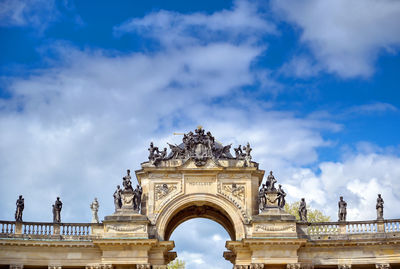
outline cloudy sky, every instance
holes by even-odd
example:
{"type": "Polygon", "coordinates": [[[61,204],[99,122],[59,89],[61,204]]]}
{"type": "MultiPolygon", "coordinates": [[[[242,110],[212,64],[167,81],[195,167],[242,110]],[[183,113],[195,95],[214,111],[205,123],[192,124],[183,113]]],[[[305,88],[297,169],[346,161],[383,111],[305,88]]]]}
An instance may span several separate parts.
{"type": "MultiPolygon", "coordinates": [[[[348,203],[348,220],[375,219],[376,194],[381,192],[385,202],[385,218],[400,218],[400,110],[400,2],[395,0],[281,0],[259,1],[146,1],[94,1],[0,0],[0,219],[13,220],[17,195],[23,194],[26,202],[24,221],[52,221],[51,206],[58,195],[63,202],[62,220],[66,222],[90,222],[89,204],[96,196],[100,201],[100,218],[113,212],[113,192],[128,167],[135,171],[147,157],[147,147],[151,140],[162,148],[168,142],[177,143],[182,139],[173,132],[188,132],[200,124],[224,144],[243,144],[249,141],[253,148],[253,158],[263,170],[273,171],[288,193],[288,200],[292,202],[304,197],[311,206],[337,220],[337,199],[342,194],[348,203]]],[[[179,257],[187,262],[187,268],[231,268],[230,264],[221,257],[228,234],[217,223],[196,218],[183,224],[173,233],[179,257]]]]}

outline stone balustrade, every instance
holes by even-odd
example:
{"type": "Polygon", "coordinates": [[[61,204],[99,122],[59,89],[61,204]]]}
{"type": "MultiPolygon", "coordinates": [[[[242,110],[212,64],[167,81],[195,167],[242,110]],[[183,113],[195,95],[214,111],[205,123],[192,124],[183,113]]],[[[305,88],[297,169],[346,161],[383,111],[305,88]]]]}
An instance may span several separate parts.
{"type": "Polygon", "coordinates": [[[8,237],[8,238],[12,237],[45,238],[50,238],[55,236],[59,236],[72,239],[75,238],[81,239],[90,238],[94,237],[93,228],[99,228],[103,229],[103,224],[89,223],[63,223],[41,222],[26,222],[4,221],[0,221],[0,238],[8,237]]]}
{"type": "Polygon", "coordinates": [[[349,235],[362,234],[385,233],[400,233],[400,219],[389,219],[387,220],[358,221],[338,222],[327,222],[307,223],[303,223],[299,222],[298,227],[303,231],[304,235],[309,236],[336,235],[341,235],[345,234],[349,235]]]}
{"type": "MultiPolygon", "coordinates": [[[[62,223],[40,222],[26,222],[4,221],[0,221],[0,238],[5,237],[9,238],[16,237],[42,238],[58,236],[72,239],[76,238],[81,239],[89,239],[101,236],[101,232],[103,229],[103,223],[62,223]],[[100,233],[92,231],[97,228],[100,233]]],[[[387,220],[357,221],[341,222],[329,222],[307,223],[298,222],[298,232],[302,231],[302,237],[311,237],[317,241],[319,236],[324,236],[365,234],[384,233],[400,233],[400,219],[389,219],[387,220]]]]}

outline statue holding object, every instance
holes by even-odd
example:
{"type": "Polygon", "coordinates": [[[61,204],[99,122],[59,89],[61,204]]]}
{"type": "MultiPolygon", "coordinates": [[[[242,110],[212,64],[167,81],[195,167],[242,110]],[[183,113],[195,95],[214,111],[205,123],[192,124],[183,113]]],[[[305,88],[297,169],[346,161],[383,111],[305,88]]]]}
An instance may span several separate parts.
{"type": "Polygon", "coordinates": [[[92,223],[99,223],[99,219],[98,214],[99,204],[97,198],[94,198],[94,201],[91,203],[90,208],[92,211],[92,223]]]}

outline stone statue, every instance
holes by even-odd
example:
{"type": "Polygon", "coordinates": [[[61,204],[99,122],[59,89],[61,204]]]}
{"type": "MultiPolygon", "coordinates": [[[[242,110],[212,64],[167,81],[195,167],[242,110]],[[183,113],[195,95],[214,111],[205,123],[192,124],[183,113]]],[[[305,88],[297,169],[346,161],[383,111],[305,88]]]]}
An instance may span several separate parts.
{"type": "Polygon", "coordinates": [[[137,185],[136,189],[134,191],[134,197],[133,206],[134,210],[141,211],[141,198],[143,191],[141,186],[137,185]]]}
{"type": "Polygon", "coordinates": [[[149,158],[148,156],[149,161],[154,161],[155,153],[155,151],[158,151],[158,149],[156,146],[155,148],[152,141],[150,144],[150,147],[148,148],[149,154],[149,158]]]}
{"type": "Polygon", "coordinates": [[[338,214],[339,221],[346,221],[347,209],[347,203],[344,201],[342,196],[340,196],[340,201],[339,199],[338,205],[339,209],[338,214]]]}
{"type": "Polygon", "coordinates": [[[286,194],[282,188],[282,187],[279,183],[278,194],[277,198],[278,200],[278,204],[279,208],[284,208],[285,204],[285,198],[286,194]]]}
{"type": "Polygon", "coordinates": [[[251,160],[251,154],[252,148],[250,146],[249,141],[246,146],[247,147],[242,148],[245,150],[245,154],[247,158],[251,160]]]}
{"type": "Polygon", "coordinates": [[[123,177],[123,181],[124,191],[133,191],[133,189],[131,181],[130,170],[128,169],[127,171],[127,175],[123,177]]]}
{"type": "Polygon", "coordinates": [[[97,198],[94,198],[94,201],[91,203],[90,208],[92,211],[92,221],[90,222],[95,223],[99,223],[98,212],[99,206],[99,202],[98,204],[97,198]]]}
{"type": "Polygon", "coordinates": [[[376,202],[377,218],[378,220],[382,220],[383,218],[383,207],[384,201],[381,196],[381,194],[378,194],[377,203],[376,202]]]}
{"type": "Polygon", "coordinates": [[[273,175],[273,173],[271,170],[270,173],[267,178],[266,185],[268,191],[274,191],[277,189],[274,186],[274,185],[277,181],[273,175]]]}
{"type": "Polygon", "coordinates": [[[241,145],[239,145],[238,148],[234,148],[235,154],[235,156],[237,160],[241,160],[244,159],[244,155],[245,155],[242,150],[241,145]]]}
{"type": "Polygon", "coordinates": [[[53,222],[56,223],[60,223],[61,221],[61,215],[62,203],[59,196],[58,198],[57,196],[57,200],[56,200],[54,205],[53,206],[53,222]]]}
{"type": "Polygon", "coordinates": [[[305,198],[301,198],[301,201],[299,207],[299,213],[300,221],[306,222],[308,221],[307,218],[307,209],[306,205],[305,198]]]}
{"type": "Polygon", "coordinates": [[[116,211],[122,207],[122,199],[121,194],[122,190],[120,189],[120,185],[117,185],[117,188],[113,195],[114,199],[115,211],[116,211]]]}
{"type": "Polygon", "coordinates": [[[21,194],[20,196],[19,194],[19,198],[16,202],[16,206],[15,219],[17,221],[22,221],[22,215],[24,208],[24,199],[21,194]]]}
{"type": "Polygon", "coordinates": [[[260,188],[258,197],[259,199],[259,208],[260,210],[264,210],[266,205],[266,195],[265,190],[266,192],[265,184],[262,184],[262,187],[260,188]]]}

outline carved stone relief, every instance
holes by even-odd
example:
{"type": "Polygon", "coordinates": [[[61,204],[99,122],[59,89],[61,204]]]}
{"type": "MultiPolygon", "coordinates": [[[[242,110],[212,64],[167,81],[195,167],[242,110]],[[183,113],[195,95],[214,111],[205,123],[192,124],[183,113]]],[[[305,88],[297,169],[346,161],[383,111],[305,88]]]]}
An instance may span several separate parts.
{"type": "Polygon", "coordinates": [[[159,184],[155,184],[155,201],[161,200],[168,196],[168,195],[176,190],[177,190],[177,184],[165,183],[161,183],[159,184]]]}

